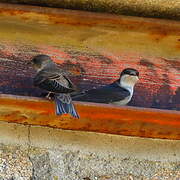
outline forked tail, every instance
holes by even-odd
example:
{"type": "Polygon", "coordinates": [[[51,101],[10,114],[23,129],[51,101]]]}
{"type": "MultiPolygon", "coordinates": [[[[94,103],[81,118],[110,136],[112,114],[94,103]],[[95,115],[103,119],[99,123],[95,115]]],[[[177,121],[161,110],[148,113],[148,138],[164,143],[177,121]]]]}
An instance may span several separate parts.
{"type": "Polygon", "coordinates": [[[77,113],[75,108],[72,102],[72,100],[69,94],[59,94],[55,96],[56,110],[56,114],[58,115],[67,114],[71,114],[73,117],[78,118],[79,118],[79,117],[78,113],[77,113]]]}

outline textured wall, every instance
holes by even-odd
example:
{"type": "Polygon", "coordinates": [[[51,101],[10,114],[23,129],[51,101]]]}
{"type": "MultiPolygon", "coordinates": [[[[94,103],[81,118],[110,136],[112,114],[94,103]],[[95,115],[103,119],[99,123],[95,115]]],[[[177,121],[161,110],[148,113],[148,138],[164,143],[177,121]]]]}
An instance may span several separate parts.
{"type": "Polygon", "coordinates": [[[146,180],[158,179],[159,180],[170,179],[175,180],[180,177],[180,142],[178,141],[147,139],[127,137],[120,136],[71,131],[66,131],[48,128],[25,126],[0,122],[0,179],[3,180],[80,180],[137,180],[141,179],[146,180]]]}
{"type": "Polygon", "coordinates": [[[174,19],[180,19],[180,4],[179,0],[127,0],[1,0],[1,2],[6,2],[19,3],[35,5],[54,7],[83,10],[90,11],[101,12],[105,12],[119,14],[132,15],[137,16],[156,17],[174,19]]]}

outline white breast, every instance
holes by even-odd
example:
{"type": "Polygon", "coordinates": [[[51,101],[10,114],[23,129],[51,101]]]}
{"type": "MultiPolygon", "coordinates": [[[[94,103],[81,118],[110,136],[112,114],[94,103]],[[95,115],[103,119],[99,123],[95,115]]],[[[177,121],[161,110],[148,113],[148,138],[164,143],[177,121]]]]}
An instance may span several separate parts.
{"type": "Polygon", "coordinates": [[[124,100],[113,102],[110,104],[118,105],[122,106],[128,104],[130,101],[132,97],[133,96],[129,96],[124,99],[124,100]]]}
{"type": "Polygon", "coordinates": [[[133,95],[134,87],[134,85],[130,85],[124,82],[123,83],[121,82],[120,86],[125,89],[129,91],[130,95],[125,98],[125,99],[118,101],[110,103],[116,105],[122,105],[120,106],[128,104],[131,100],[133,95]]]}

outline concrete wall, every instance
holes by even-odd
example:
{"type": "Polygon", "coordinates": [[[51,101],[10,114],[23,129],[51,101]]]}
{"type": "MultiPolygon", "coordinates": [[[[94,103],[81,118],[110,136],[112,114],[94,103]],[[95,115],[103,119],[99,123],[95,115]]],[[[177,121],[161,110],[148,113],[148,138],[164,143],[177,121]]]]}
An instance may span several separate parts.
{"type": "Polygon", "coordinates": [[[0,124],[0,180],[27,180],[31,179],[38,180],[44,179],[45,180],[115,180],[156,179],[180,179],[180,141],[172,140],[147,139],[135,137],[130,137],[113,135],[101,134],[87,132],[67,131],[43,127],[27,126],[2,122],[0,124]]]}
{"type": "Polygon", "coordinates": [[[57,7],[71,9],[75,9],[88,11],[103,12],[118,14],[132,15],[135,16],[155,17],[162,18],[176,19],[180,19],[180,11],[179,0],[142,0],[90,0],[1,0],[1,2],[18,3],[25,4],[38,5],[42,6],[57,7]]]}

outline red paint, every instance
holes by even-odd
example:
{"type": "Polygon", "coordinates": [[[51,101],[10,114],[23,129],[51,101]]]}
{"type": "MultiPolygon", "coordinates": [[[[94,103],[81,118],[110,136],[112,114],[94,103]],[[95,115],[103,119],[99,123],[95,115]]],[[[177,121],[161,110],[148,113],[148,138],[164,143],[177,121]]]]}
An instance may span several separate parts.
{"type": "MultiPolygon", "coordinates": [[[[177,88],[180,87],[180,70],[180,61],[176,60],[170,60],[163,58],[155,58],[129,53],[128,55],[124,53],[117,55],[113,55],[109,56],[108,54],[103,52],[104,56],[100,55],[96,57],[84,53],[83,55],[79,56],[74,56],[73,51],[70,54],[60,49],[48,46],[41,46],[37,48],[40,54],[47,54],[51,56],[55,62],[60,63],[62,67],[75,73],[76,75],[80,74],[80,77],[75,77],[74,79],[77,84],[81,84],[81,87],[86,88],[92,88],[92,86],[98,86],[102,84],[107,84],[119,78],[119,74],[123,69],[128,67],[132,67],[140,71],[140,79],[139,83],[135,88],[135,92],[133,100],[130,104],[138,106],[175,109],[179,110],[180,99],[177,93],[177,88]],[[174,97],[178,98],[176,101],[174,97]],[[65,63],[68,61],[68,64],[65,63]]],[[[12,60],[12,62],[3,62],[5,64],[0,66],[1,73],[3,77],[1,79],[6,78],[5,75],[6,73],[10,78],[1,82],[1,86],[5,86],[11,88],[15,87],[18,88],[27,88],[31,85],[22,82],[20,78],[31,76],[29,71],[24,61],[31,58],[29,55],[28,59],[25,54],[19,54],[20,49],[18,49],[19,47],[13,46],[8,44],[4,44],[4,49],[1,50],[1,57],[6,58],[12,60]],[[26,71],[26,73],[18,72],[18,69],[14,69],[13,60],[21,60],[22,62],[22,69],[20,66],[19,68],[26,71]],[[11,75],[14,79],[11,81],[11,75]],[[4,65],[7,66],[5,69],[4,65]]],[[[3,93],[7,93],[4,90],[3,93]]]]}

